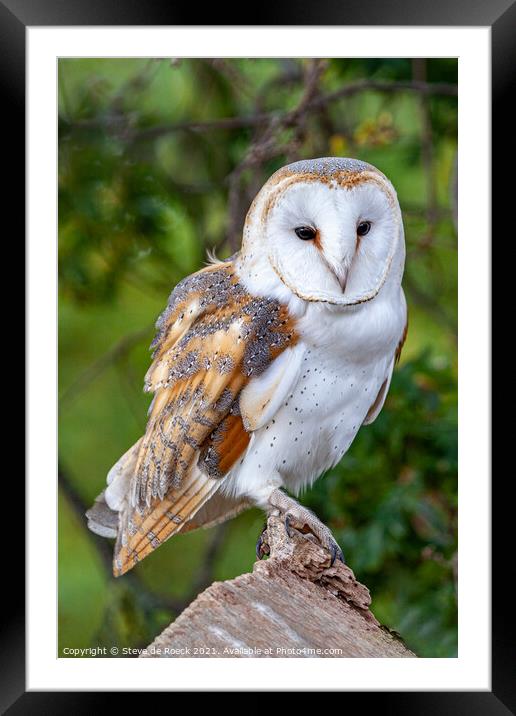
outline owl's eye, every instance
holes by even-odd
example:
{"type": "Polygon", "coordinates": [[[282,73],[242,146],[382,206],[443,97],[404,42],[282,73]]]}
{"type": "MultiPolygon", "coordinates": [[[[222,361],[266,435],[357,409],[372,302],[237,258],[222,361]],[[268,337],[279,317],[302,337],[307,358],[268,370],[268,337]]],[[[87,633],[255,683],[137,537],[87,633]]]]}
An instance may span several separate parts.
{"type": "Polygon", "coordinates": [[[357,235],[360,237],[364,236],[368,233],[369,233],[371,226],[371,222],[367,221],[363,221],[358,224],[357,229],[357,235]]]}
{"type": "Polygon", "coordinates": [[[312,240],[316,237],[317,231],[311,227],[307,226],[302,226],[295,228],[295,232],[298,237],[303,240],[312,240]]]}

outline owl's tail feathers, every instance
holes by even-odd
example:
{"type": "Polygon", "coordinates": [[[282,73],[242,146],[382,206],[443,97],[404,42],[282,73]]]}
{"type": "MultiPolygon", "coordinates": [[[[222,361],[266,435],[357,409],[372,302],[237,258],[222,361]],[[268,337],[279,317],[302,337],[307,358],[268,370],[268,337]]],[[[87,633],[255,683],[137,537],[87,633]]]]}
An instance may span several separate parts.
{"type": "Polygon", "coordinates": [[[156,500],[149,506],[133,506],[130,499],[132,478],[135,472],[140,445],[140,440],[125,453],[111,469],[107,478],[108,486],[96,499],[93,505],[86,513],[89,529],[102,537],[116,538],[113,570],[115,577],[124,574],[161,544],[174,534],[217,525],[251,506],[249,501],[224,495],[218,490],[226,478],[212,478],[201,472],[195,464],[178,487],[171,490],[160,500],[156,500]]]}
{"type": "Polygon", "coordinates": [[[85,512],[88,519],[88,528],[93,532],[103,537],[110,538],[116,538],[118,529],[119,517],[118,511],[111,509],[107,504],[105,498],[105,490],[96,498],[92,507],[85,512]]]}
{"type": "Polygon", "coordinates": [[[88,528],[93,532],[103,537],[110,538],[116,538],[118,533],[120,511],[122,510],[129,492],[131,482],[136,466],[138,454],[142,439],[140,439],[121,457],[110,470],[107,476],[107,487],[95,500],[94,505],[85,513],[88,520],[88,528]]]}
{"type": "Polygon", "coordinates": [[[243,511],[248,509],[253,506],[252,502],[245,498],[234,498],[219,491],[214,494],[188,522],[183,527],[182,532],[184,533],[196,530],[202,528],[204,529],[213,527],[233,518],[243,511]]]}
{"type": "Polygon", "coordinates": [[[194,466],[178,487],[169,491],[163,499],[156,499],[150,506],[130,507],[121,511],[115,550],[113,572],[116,577],[122,575],[143,559],[161,544],[173,535],[181,531],[187,522],[194,517],[201,508],[219,488],[221,481],[201,473],[197,466],[194,466]]]}

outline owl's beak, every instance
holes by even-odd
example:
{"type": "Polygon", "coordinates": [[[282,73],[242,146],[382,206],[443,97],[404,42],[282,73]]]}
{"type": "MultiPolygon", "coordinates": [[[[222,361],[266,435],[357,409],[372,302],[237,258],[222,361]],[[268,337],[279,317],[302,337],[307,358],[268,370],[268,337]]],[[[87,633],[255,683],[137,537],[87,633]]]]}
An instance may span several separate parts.
{"type": "Polygon", "coordinates": [[[336,257],[328,256],[328,254],[322,253],[322,257],[328,268],[336,278],[341,288],[342,293],[344,293],[348,277],[349,268],[345,262],[336,257]]]}
{"type": "Polygon", "coordinates": [[[345,292],[348,276],[348,270],[344,268],[344,271],[335,273],[336,276],[340,286],[343,294],[345,292]]]}
{"type": "Polygon", "coordinates": [[[334,264],[329,267],[336,278],[340,286],[342,293],[346,292],[345,291],[348,278],[348,268],[341,264],[334,264]]]}
{"type": "Polygon", "coordinates": [[[342,293],[346,292],[345,291],[348,275],[348,269],[344,266],[340,264],[331,263],[326,260],[326,263],[331,272],[336,278],[340,286],[342,293]]]}

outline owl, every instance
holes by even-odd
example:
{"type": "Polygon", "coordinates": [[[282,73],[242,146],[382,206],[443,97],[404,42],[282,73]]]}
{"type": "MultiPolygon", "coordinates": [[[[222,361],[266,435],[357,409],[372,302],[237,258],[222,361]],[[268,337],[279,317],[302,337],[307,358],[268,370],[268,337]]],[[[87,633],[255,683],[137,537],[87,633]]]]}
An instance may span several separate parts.
{"type": "Polygon", "coordinates": [[[361,426],[373,422],[384,405],[394,367],[407,334],[407,308],[401,284],[405,257],[404,230],[395,189],[385,175],[368,163],[347,158],[321,158],[291,163],[273,174],[256,196],[245,219],[241,250],[225,261],[215,260],[177,285],[156,325],[152,363],[145,377],[145,390],[153,394],[145,434],[123,455],[108,473],[107,486],[87,513],[89,529],[103,536],[116,538],[113,567],[115,576],[122,575],[174,534],[219,524],[253,505],[284,517],[287,533],[292,525],[313,534],[330,553],[331,562],[344,556],[329,529],[293,497],[342,459],[361,426]]]}

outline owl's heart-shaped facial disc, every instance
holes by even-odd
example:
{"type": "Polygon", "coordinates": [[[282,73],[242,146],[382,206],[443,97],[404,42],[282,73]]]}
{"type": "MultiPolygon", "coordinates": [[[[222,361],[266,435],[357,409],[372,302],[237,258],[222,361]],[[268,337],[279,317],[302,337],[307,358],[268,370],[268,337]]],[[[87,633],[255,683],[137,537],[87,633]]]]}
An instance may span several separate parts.
{"type": "Polygon", "coordinates": [[[404,244],[401,214],[394,188],[383,174],[370,165],[352,160],[330,158],[295,163],[284,168],[271,177],[257,196],[248,215],[244,232],[243,259],[265,256],[276,277],[294,294],[307,301],[319,301],[340,305],[355,305],[371,300],[382,288],[393,266],[402,265],[404,258],[404,244]]]}

